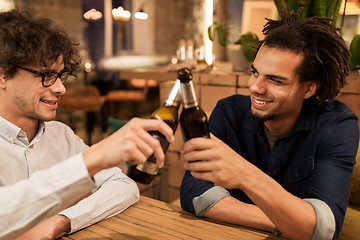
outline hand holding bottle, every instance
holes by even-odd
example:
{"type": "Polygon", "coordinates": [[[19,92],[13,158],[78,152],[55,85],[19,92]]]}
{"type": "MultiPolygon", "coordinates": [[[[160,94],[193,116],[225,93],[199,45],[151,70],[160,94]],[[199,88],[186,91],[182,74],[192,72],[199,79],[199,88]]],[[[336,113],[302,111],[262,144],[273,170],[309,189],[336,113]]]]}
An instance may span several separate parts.
{"type": "MultiPolygon", "coordinates": [[[[178,125],[178,109],[180,105],[180,82],[178,79],[173,86],[171,91],[164,104],[153,112],[151,118],[154,119],[158,119],[163,121],[173,130],[174,134],[178,125]]],[[[134,180],[141,183],[146,184],[151,183],[154,178],[158,173],[159,167],[156,163],[156,155],[154,154],[149,156],[146,162],[135,165],[129,166],[127,175],[134,180]]],[[[158,131],[149,131],[149,133],[153,138],[159,140],[163,153],[165,154],[169,146],[170,142],[166,139],[164,135],[158,131]]]]}
{"type": "Polygon", "coordinates": [[[218,138],[211,134],[211,139],[201,138],[195,138],[190,140],[185,143],[181,151],[181,157],[184,162],[185,169],[190,171],[193,177],[212,182],[227,189],[232,189],[236,188],[241,189],[246,189],[246,181],[252,176],[256,176],[260,170],[246,160],[218,138]]]}
{"type": "Polygon", "coordinates": [[[145,162],[150,155],[154,154],[157,166],[162,168],[164,160],[164,153],[160,144],[159,141],[152,137],[147,131],[157,131],[162,133],[169,142],[173,142],[173,131],[164,121],[153,119],[147,119],[133,118],[124,126],[110,136],[95,144],[83,152],[84,160],[89,171],[90,176],[92,176],[97,172],[103,169],[116,166],[126,161],[133,164],[145,162]]]}

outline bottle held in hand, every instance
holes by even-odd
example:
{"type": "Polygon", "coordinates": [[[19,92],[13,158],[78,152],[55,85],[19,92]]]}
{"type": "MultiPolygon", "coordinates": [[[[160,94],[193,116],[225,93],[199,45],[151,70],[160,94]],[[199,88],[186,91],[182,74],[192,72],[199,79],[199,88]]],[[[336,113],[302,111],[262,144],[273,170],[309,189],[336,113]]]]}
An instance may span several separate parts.
{"type": "MultiPolygon", "coordinates": [[[[180,99],[180,82],[181,81],[177,80],[174,85],[164,104],[153,112],[151,118],[154,119],[158,119],[162,120],[170,126],[175,134],[178,124],[178,110],[181,102],[180,99]]],[[[154,178],[158,173],[158,169],[156,165],[156,160],[154,155],[152,154],[145,163],[134,165],[129,166],[128,170],[127,175],[134,180],[140,183],[146,184],[150,184],[154,178]]],[[[169,143],[166,139],[164,135],[157,131],[148,131],[152,136],[160,141],[161,146],[165,154],[169,147],[169,143]]]]}
{"type": "Polygon", "coordinates": [[[193,83],[191,71],[187,68],[183,68],[178,71],[178,78],[181,83],[181,97],[183,105],[183,109],[180,116],[180,124],[183,138],[184,142],[185,142],[193,138],[200,137],[210,138],[208,123],[207,117],[204,111],[202,110],[197,101],[193,83]]]}

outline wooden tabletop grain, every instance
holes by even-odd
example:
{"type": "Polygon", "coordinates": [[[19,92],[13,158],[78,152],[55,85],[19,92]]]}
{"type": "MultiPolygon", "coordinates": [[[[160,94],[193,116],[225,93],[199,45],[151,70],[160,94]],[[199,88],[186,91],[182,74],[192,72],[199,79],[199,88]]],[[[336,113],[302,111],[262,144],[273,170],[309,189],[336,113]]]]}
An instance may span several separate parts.
{"type": "Polygon", "coordinates": [[[78,240],[98,240],[107,239],[136,240],[167,239],[165,240],[180,239],[190,239],[223,240],[240,239],[248,240],[273,239],[282,239],[267,232],[235,225],[222,223],[205,218],[199,218],[182,210],[180,207],[153,199],[142,196],[139,202],[135,204],[116,216],[109,218],[82,230],[70,235],[64,236],[60,239],[65,240],[71,239],[78,240]]]}

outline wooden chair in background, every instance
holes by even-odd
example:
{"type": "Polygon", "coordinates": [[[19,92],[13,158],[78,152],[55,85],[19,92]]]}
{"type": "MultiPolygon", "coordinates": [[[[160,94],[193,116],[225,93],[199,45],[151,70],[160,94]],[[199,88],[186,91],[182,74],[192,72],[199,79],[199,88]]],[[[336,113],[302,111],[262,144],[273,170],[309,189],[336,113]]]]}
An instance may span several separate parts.
{"type": "Polygon", "coordinates": [[[80,86],[68,87],[66,93],[60,98],[59,105],[61,109],[69,113],[70,113],[70,126],[75,131],[75,126],[72,117],[72,113],[77,111],[81,111],[86,113],[86,129],[88,140],[89,146],[92,142],[91,135],[94,129],[96,122],[97,118],[96,114],[101,108],[105,100],[104,96],[101,96],[99,90],[95,86],[89,85],[82,85],[80,86]]]}
{"type": "MultiPolygon", "coordinates": [[[[109,111],[114,112],[115,108],[113,105],[117,102],[129,102],[137,104],[146,101],[148,93],[149,87],[153,87],[157,85],[157,82],[153,80],[147,79],[130,79],[129,82],[131,89],[112,90],[107,93],[104,97],[105,97],[105,102],[108,102],[111,106],[112,109],[109,111]]],[[[138,106],[133,107],[134,115],[137,116],[139,115],[138,109],[138,106]]]]}

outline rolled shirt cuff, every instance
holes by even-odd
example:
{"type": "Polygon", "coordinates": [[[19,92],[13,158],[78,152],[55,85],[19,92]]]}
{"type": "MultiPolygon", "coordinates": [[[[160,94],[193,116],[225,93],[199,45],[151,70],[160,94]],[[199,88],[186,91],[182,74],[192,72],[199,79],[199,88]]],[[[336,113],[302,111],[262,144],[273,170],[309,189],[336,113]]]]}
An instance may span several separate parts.
{"type": "Polygon", "coordinates": [[[225,197],[230,195],[230,193],[224,188],[220,186],[215,186],[209,189],[201,195],[193,199],[192,202],[195,210],[196,216],[201,217],[211,208],[218,202],[225,197]]]}
{"type": "Polygon", "coordinates": [[[314,208],[316,215],[316,225],[312,238],[314,240],[323,240],[332,239],[335,232],[335,229],[336,225],[334,216],[332,211],[328,205],[323,201],[318,199],[309,198],[307,199],[302,199],[305,201],[309,203],[314,208]]]}

